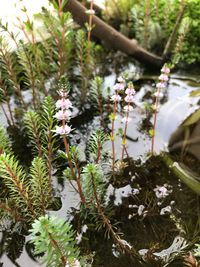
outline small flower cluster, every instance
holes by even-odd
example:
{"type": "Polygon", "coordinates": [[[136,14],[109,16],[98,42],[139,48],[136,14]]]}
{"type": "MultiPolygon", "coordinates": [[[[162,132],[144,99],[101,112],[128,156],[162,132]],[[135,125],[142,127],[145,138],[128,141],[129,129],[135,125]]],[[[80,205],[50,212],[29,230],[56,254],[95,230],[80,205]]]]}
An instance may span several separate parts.
{"type": "Polygon", "coordinates": [[[169,80],[170,68],[164,65],[161,70],[161,75],[158,77],[159,81],[156,85],[157,90],[154,94],[155,97],[159,99],[163,97],[163,93],[161,92],[160,91],[160,90],[165,88],[166,86],[167,81],[169,80]]]}
{"type": "Polygon", "coordinates": [[[90,3],[90,9],[86,10],[85,13],[92,16],[93,15],[95,15],[95,12],[93,8],[93,1],[95,0],[88,0],[86,1],[90,3]]]}
{"type": "Polygon", "coordinates": [[[119,92],[124,90],[125,88],[125,80],[120,76],[117,80],[118,82],[114,85],[114,89],[115,91],[114,95],[111,96],[111,101],[115,102],[113,103],[117,102],[120,102],[121,100],[121,95],[120,97],[119,92]]]}
{"type": "Polygon", "coordinates": [[[71,115],[70,107],[71,108],[72,108],[72,104],[70,100],[66,97],[68,97],[68,93],[67,92],[63,90],[59,90],[58,93],[61,98],[56,103],[56,109],[58,109],[58,110],[54,116],[57,120],[62,121],[62,126],[56,126],[55,133],[61,135],[67,135],[71,132],[71,128],[67,123],[69,122],[71,115]]]}
{"type": "Polygon", "coordinates": [[[81,267],[80,261],[76,259],[72,265],[69,265],[69,263],[66,264],[65,267],[81,267]]]}
{"type": "Polygon", "coordinates": [[[125,95],[124,101],[128,104],[124,106],[124,109],[126,113],[126,117],[123,119],[121,120],[124,122],[129,122],[130,120],[128,116],[128,113],[131,111],[133,111],[133,106],[131,105],[134,101],[134,96],[136,92],[135,91],[132,83],[130,83],[129,82],[128,87],[125,91],[126,97],[125,95]]]}

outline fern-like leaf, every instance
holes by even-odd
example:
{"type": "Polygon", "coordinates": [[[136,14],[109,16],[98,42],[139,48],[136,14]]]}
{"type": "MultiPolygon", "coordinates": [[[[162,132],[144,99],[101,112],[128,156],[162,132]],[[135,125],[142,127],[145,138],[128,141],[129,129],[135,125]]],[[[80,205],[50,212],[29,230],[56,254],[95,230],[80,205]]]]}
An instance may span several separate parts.
{"type": "Polygon", "coordinates": [[[35,213],[31,197],[29,193],[29,186],[26,179],[26,174],[22,167],[23,166],[20,166],[18,161],[16,160],[14,156],[9,154],[7,156],[4,152],[4,154],[0,155],[0,177],[2,177],[4,182],[8,189],[9,193],[9,198],[10,198],[16,202],[19,210],[26,216],[30,219],[36,217],[36,213],[35,213]]]}
{"type": "Polygon", "coordinates": [[[107,140],[108,140],[108,136],[101,130],[97,130],[96,132],[91,135],[89,142],[88,150],[90,153],[91,158],[97,163],[105,156],[104,145],[107,140]]]}
{"type": "Polygon", "coordinates": [[[32,224],[32,228],[30,231],[32,234],[32,241],[35,246],[35,253],[38,254],[45,253],[41,260],[46,266],[51,267],[58,266],[56,267],[65,266],[74,266],[75,262],[80,262],[80,266],[86,266],[83,259],[80,259],[78,247],[77,249],[74,234],[71,225],[60,218],[54,217],[49,217],[46,215],[41,217],[32,224]]]}
{"type": "Polygon", "coordinates": [[[102,200],[105,192],[105,182],[103,172],[100,166],[91,162],[84,167],[82,172],[83,178],[83,187],[84,195],[87,196],[87,202],[90,203],[92,204],[90,205],[95,205],[94,196],[94,186],[97,196],[98,200],[102,200]]]}
{"type": "Polygon", "coordinates": [[[30,188],[33,196],[34,196],[33,200],[35,208],[38,212],[36,213],[40,214],[44,214],[45,213],[45,209],[48,207],[51,196],[49,194],[51,191],[51,187],[49,190],[48,175],[48,171],[46,166],[44,160],[38,157],[37,157],[32,161],[32,165],[30,169],[30,188]]]}
{"type": "Polygon", "coordinates": [[[0,127],[0,141],[1,139],[0,144],[0,154],[4,153],[5,152],[11,152],[11,144],[8,136],[7,135],[6,131],[5,130],[1,125],[0,127]]]}
{"type": "Polygon", "coordinates": [[[27,132],[29,137],[33,152],[39,156],[40,158],[42,155],[41,136],[41,119],[39,115],[39,114],[33,111],[29,111],[25,114],[24,118],[24,122],[27,129],[27,132]]]}

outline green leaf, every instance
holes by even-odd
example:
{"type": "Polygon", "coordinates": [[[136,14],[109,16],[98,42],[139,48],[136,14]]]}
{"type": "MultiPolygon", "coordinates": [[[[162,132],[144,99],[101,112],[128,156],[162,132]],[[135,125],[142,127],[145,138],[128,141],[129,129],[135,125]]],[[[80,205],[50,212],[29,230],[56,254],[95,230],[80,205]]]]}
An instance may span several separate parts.
{"type": "Polygon", "coordinates": [[[191,98],[192,97],[196,97],[200,96],[200,89],[196,89],[198,90],[195,90],[191,92],[190,93],[191,98]]]}
{"type": "Polygon", "coordinates": [[[149,132],[149,136],[151,137],[155,136],[155,130],[154,129],[150,129],[149,132]]]}
{"type": "Polygon", "coordinates": [[[170,156],[165,153],[164,155],[163,153],[163,158],[164,162],[168,165],[169,169],[170,167],[176,176],[177,174],[177,178],[178,178],[184,183],[192,190],[197,194],[200,195],[200,177],[198,176],[194,173],[190,171],[183,165],[173,161],[170,157],[170,156]]]}
{"type": "Polygon", "coordinates": [[[200,109],[198,109],[188,117],[182,124],[183,127],[185,127],[193,124],[197,122],[198,120],[199,122],[200,116],[200,109]]]}

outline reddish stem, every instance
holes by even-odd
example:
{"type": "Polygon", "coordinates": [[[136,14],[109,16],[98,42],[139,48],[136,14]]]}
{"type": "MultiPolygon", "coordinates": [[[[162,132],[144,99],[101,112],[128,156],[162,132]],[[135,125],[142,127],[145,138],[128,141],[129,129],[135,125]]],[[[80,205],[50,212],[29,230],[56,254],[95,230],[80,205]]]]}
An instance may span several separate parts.
{"type": "Polygon", "coordinates": [[[112,125],[111,134],[112,150],[112,169],[114,173],[115,163],[115,145],[114,138],[115,140],[114,133],[115,129],[114,126],[115,122],[115,118],[117,107],[117,101],[114,102],[113,112],[112,125]]]}
{"type": "MultiPolygon", "coordinates": [[[[88,55],[90,52],[91,38],[92,23],[93,14],[92,16],[90,13],[89,17],[89,21],[88,36],[88,55]]],[[[90,2],[90,10],[93,10],[93,4],[94,6],[93,0],[90,2]]]]}
{"type": "Polygon", "coordinates": [[[123,162],[125,149],[126,147],[126,136],[128,125],[129,111],[130,103],[128,103],[128,107],[126,113],[126,118],[124,130],[122,141],[123,146],[122,148],[121,163],[122,164],[123,162]]]}
{"type": "Polygon", "coordinates": [[[155,138],[155,133],[157,118],[157,110],[159,102],[159,98],[160,88],[158,88],[157,93],[157,95],[155,105],[154,119],[153,124],[153,134],[152,139],[151,152],[152,156],[154,154],[154,150],[155,138]]]}

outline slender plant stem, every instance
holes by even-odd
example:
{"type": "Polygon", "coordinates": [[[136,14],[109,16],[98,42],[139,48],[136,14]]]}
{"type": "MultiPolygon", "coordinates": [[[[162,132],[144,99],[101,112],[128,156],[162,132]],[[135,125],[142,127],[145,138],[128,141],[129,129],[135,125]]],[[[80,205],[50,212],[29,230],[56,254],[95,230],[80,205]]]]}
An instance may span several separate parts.
{"type": "Polygon", "coordinates": [[[152,156],[154,153],[154,147],[155,141],[156,129],[157,115],[157,111],[159,103],[159,98],[160,88],[158,88],[157,92],[158,96],[156,97],[155,108],[154,114],[153,127],[153,134],[152,138],[151,151],[152,156]]]}
{"type": "MultiPolygon", "coordinates": [[[[71,154],[70,156],[69,146],[66,135],[63,135],[63,139],[66,153],[68,158],[68,162],[71,173],[71,174],[73,178],[76,182],[78,187],[78,190],[81,200],[82,203],[86,203],[86,200],[82,190],[82,187],[80,181],[80,172],[78,172],[78,178],[76,175],[74,171],[73,164],[71,160],[71,154]]],[[[62,120],[62,126],[65,127],[65,120],[62,120]]]]}
{"type": "Polygon", "coordinates": [[[130,103],[128,103],[128,105],[126,113],[126,119],[124,129],[122,140],[122,149],[121,160],[121,164],[123,164],[124,156],[126,145],[126,135],[128,126],[129,112],[130,103]]]}
{"type": "Polygon", "coordinates": [[[6,118],[8,125],[11,126],[11,123],[9,118],[6,112],[4,106],[3,108],[3,104],[1,104],[1,106],[3,113],[6,118]]]}
{"type": "Polygon", "coordinates": [[[121,240],[119,236],[117,235],[113,229],[113,228],[109,220],[105,214],[102,207],[101,206],[100,200],[99,200],[94,179],[94,177],[93,173],[90,173],[92,186],[93,190],[94,197],[96,204],[98,212],[102,220],[108,231],[111,235],[113,239],[113,240],[117,246],[118,249],[123,253],[125,252],[130,255],[133,253],[121,240]]]}
{"type": "Polygon", "coordinates": [[[117,101],[114,102],[113,113],[112,123],[111,134],[112,150],[112,168],[114,174],[115,166],[115,119],[117,107],[117,101]]]}
{"type": "Polygon", "coordinates": [[[65,267],[67,263],[67,259],[64,255],[57,241],[53,238],[51,233],[48,231],[47,226],[46,229],[48,233],[50,240],[53,246],[58,252],[60,254],[60,258],[62,263],[62,266],[65,267]]]}
{"type": "Polygon", "coordinates": [[[24,200],[27,205],[27,207],[30,211],[31,212],[34,219],[36,218],[36,214],[33,207],[30,198],[29,200],[29,196],[26,189],[24,188],[23,184],[15,174],[7,163],[8,162],[4,161],[5,166],[8,173],[17,189],[19,193],[24,200]]]}
{"type": "Polygon", "coordinates": [[[101,146],[99,140],[97,143],[97,155],[96,164],[98,164],[101,157],[101,146]]]}
{"type": "MultiPolygon", "coordinates": [[[[88,34],[88,55],[90,55],[91,40],[91,36],[92,26],[92,22],[93,16],[91,13],[89,16],[88,34]]],[[[90,2],[90,10],[93,10],[94,2],[93,0],[90,2]]]]}

